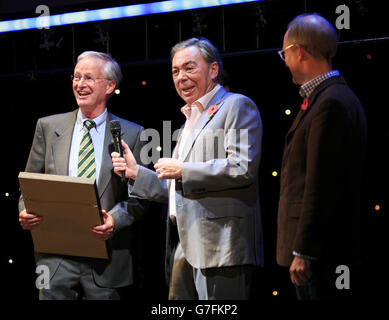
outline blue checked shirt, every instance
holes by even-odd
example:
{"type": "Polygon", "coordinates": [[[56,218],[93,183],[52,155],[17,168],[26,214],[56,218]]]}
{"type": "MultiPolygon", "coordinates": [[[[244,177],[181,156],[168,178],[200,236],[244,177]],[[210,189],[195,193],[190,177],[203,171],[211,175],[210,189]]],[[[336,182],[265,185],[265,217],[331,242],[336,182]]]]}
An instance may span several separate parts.
{"type": "Polygon", "coordinates": [[[302,98],[309,98],[309,97],[314,90],[319,84],[328,79],[335,76],[339,76],[339,72],[338,70],[335,70],[322,74],[315,78],[302,85],[300,88],[299,93],[302,98]]]}

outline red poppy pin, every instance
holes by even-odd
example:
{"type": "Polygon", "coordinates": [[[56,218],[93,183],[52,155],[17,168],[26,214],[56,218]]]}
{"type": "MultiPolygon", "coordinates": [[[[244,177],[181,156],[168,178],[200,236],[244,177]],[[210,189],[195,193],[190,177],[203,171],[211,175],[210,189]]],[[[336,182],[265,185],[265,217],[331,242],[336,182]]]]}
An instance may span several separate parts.
{"type": "Polygon", "coordinates": [[[214,115],[218,109],[216,105],[217,104],[215,104],[211,105],[208,109],[208,116],[210,120],[214,115]]]}
{"type": "Polygon", "coordinates": [[[304,98],[302,105],[301,103],[301,108],[302,110],[306,110],[308,106],[308,98],[304,98]]]}

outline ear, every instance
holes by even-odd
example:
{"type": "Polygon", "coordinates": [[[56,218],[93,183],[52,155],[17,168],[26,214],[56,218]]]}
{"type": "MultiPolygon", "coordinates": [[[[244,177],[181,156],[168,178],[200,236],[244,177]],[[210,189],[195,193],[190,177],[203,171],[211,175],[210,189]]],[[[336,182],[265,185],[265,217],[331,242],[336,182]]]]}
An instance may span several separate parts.
{"type": "Polygon", "coordinates": [[[298,60],[301,61],[307,60],[308,56],[310,56],[309,54],[302,46],[298,45],[297,50],[298,48],[297,56],[298,54],[298,60]]]}
{"type": "Polygon", "coordinates": [[[219,66],[217,62],[215,61],[211,63],[210,66],[211,79],[214,80],[217,78],[219,71],[219,66]]]}
{"type": "Polygon", "coordinates": [[[110,82],[109,80],[106,88],[106,93],[107,95],[111,95],[113,92],[116,86],[116,82],[112,80],[110,82]]]}

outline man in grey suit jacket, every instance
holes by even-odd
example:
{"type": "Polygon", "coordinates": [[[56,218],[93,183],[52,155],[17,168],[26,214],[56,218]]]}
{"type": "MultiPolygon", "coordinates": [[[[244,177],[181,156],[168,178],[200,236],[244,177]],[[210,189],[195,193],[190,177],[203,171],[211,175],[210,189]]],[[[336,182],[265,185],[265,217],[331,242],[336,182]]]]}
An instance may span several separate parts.
{"type": "Polygon", "coordinates": [[[112,154],[115,172],[125,171],[126,177],[133,179],[129,187],[130,194],[146,199],[169,203],[169,217],[167,225],[167,258],[173,258],[169,295],[169,299],[248,299],[252,266],[263,264],[263,249],[260,208],[257,178],[261,152],[262,126],[260,115],[257,107],[253,101],[243,95],[229,93],[217,83],[223,67],[217,49],[206,39],[192,38],[176,45],[172,50],[172,71],[174,84],[179,95],[187,104],[181,109],[187,119],[171,158],[161,158],[155,165],[156,172],[138,166],[128,146],[124,144],[125,157],[121,158],[117,152],[112,154]]]}
{"type": "MultiPolygon", "coordinates": [[[[132,147],[135,156],[138,160],[142,144],[139,138],[143,128],[135,124],[115,116],[107,111],[106,103],[121,79],[120,66],[109,55],[97,52],[87,51],[80,55],[72,77],[74,94],[79,108],[71,112],[44,117],[38,120],[32,146],[25,171],[51,174],[77,176],[80,141],[83,135],[85,119],[93,120],[96,126],[89,130],[94,149],[96,181],[104,223],[91,229],[94,234],[103,241],[108,241],[109,260],[35,253],[37,265],[47,265],[50,272],[50,289],[40,289],[40,299],[80,299],[80,286],[86,299],[119,299],[123,287],[130,285],[133,280],[132,260],[130,250],[130,226],[136,217],[144,211],[143,205],[137,200],[128,197],[126,183],[113,173],[110,155],[113,150],[112,137],[109,124],[110,120],[119,120],[121,125],[122,139],[132,147]]],[[[38,227],[42,222],[42,218],[25,208],[22,197],[19,202],[19,220],[23,229],[29,230],[38,227]]]]}

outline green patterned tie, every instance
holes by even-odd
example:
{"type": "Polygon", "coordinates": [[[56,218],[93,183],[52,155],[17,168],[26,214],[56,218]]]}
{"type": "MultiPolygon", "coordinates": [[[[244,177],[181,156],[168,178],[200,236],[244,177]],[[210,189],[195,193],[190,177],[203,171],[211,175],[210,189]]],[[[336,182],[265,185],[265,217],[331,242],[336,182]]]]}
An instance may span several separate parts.
{"type": "Polygon", "coordinates": [[[94,122],[90,120],[86,120],[84,123],[85,129],[83,137],[80,146],[78,160],[78,177],[95,178],[96,169],[95,168],[95,163],[94,150],[92,140],[89,131],[96,126],[94,122]]]}

